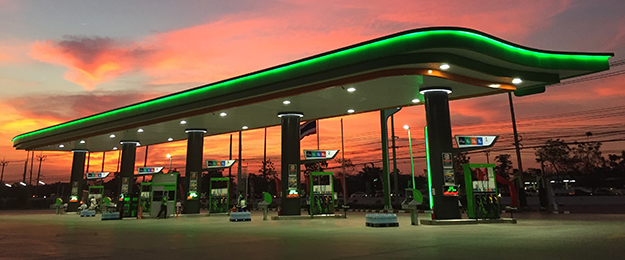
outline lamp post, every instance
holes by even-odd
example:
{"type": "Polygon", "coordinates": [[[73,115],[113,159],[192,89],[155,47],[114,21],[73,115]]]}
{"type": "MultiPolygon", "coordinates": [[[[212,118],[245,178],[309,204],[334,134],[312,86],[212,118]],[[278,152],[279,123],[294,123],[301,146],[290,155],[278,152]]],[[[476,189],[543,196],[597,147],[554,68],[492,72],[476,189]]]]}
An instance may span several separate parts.
{"type": "Polygon", "coordinates": [[[405,128],[408,132],[409,143],[410,155],[411,167],[412,179],[412,183],[413,191],[416,187],[415,183],[414,166],[413,153],[412,149],[411,138],[411,133],[410,128],[408,125],[404,125],[404,130],[405,128]]]}
{"type": "Polygon", "coordinates": [[[170,161],[169,168],[169,173],[173,172],[172,171],[172,161],[173,159],[171,155],[169,154],[165,155],[167,156],[167,159],[168,157],[170,161]]]}

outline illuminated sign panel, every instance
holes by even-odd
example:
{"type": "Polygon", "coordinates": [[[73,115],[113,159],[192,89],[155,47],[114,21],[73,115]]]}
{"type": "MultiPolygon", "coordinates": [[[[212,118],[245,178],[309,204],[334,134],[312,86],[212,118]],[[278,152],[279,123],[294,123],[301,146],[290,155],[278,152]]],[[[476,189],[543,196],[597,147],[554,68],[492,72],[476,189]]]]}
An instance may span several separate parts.
{"type": "Polygon", "coordinates": [[[156,173],[161,172],[164,167],[137,167],[138,174],[152,174],[156,173]]]}
{"type": "Polygon", "coordinates": [[[304,150],[304,155],[306,160],[315,159],[330,159],[334,158],[337,154],[339,150],[304,150]]]}
{"type": "Polygon", "coordinates": [[[444,186],[443,189],[443,195],[446,196],[458,196],[459,191],[457,186],[444,186]]]}
{"type": "Polygon", "coordinates": [[[206,167],[208,168],[215,169],[224,168],[228,168],[232,167],[236,160],[206,160],[206,167]]]}
{"type": "Polygon", "coordinates": [[[456,135],[455,137],[458,148],[477,147],[484,146],[488,146],[492,145],[495,140],[496,140],[497,136],[462,136],[456,135]]]}
{"type": "Polygon", "coordinates": [[[86,174],[88,180],[89,179],[100,179],[105,178],[111,173],[109,172],[90,172],[86,174]]]}

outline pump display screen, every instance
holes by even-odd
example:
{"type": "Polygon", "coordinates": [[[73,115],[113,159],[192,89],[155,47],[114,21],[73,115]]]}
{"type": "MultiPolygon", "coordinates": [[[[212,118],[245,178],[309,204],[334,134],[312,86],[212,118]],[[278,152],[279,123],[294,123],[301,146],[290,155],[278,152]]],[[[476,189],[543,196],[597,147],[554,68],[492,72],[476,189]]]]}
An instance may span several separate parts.
{"type": "Polygon", "coordinates": [[[490,167],[479,167],[477,168],[471,168],[472,185],[473,191],[480,192],[491,192],[496,190],[496,182],[494,171],[494,169],[490,167]]]}

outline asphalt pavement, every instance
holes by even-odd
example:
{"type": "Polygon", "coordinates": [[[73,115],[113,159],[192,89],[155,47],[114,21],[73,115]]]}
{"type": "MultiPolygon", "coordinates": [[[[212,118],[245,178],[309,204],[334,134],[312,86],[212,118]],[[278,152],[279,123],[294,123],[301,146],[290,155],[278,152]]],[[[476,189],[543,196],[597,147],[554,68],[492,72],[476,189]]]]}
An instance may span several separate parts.
{"type": "MultiPolygon", "coordinates": [[[[291,259],[510,259],[625,259],[625,215],[615,214],[561,214],[523,213],[514,215],[518,220],[518,224],[489,224],[446,226],[411,226],[409,214],[397,214],[400,227],[374,228],[365,226],[365,213],[349,213],[347,219],[335,219],[271,220],[263,221],[261,212],[252,212],[253,218],[251,222],[230,222],[227,216],[207,216],[160,219],[129,219],[109,221],[100,221],[100,215],[94,218],[82,218],[75,214],[55,215],[53,211],[0,211],[0,259],[291,259]]],[[[420,214],[421,218],[429,219],[429,215],[420,214]]]]}

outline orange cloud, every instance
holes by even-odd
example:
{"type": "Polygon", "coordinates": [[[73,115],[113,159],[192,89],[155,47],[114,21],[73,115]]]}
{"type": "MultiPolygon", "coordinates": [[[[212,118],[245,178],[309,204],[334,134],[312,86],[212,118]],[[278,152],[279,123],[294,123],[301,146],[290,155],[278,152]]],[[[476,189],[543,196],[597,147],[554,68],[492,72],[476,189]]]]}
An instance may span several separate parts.
{"type": "Polygon", "coordinates": [[[140,62],[140,59],[145,56],[147,51],[139,47],[131,45],[127,47],[109,38],[93,37],[65,36],[64,40],[56,42],[51,40],[43,41],[38,41],[32,44],[31,57],[39,61],[62,65],[70,69],[63,77],[69,81],[77,84],[88,90],[92,90],[99,84],[111,80],[120,76],[124,73],[134,70],[140,62]]]}

